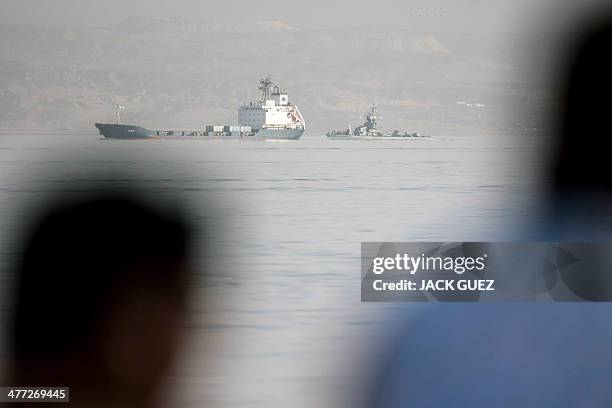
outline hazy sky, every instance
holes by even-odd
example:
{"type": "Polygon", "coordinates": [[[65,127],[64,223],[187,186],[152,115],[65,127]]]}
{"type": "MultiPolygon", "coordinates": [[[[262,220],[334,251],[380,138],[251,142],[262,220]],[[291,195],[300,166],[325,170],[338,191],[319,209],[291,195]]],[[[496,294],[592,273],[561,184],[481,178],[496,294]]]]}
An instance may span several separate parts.
{"type": "Polygon", "coordinates": [[[0,0],[0,24],[14,23],[41,26],[80,26],[111,27],[129,17],[141,16],[150,17],[184,17],[194,20],[240,21],[251,20],[279,20],[300,28],[327,27],[359,27],[390,30],[407,30],[425,32],[466,32],[480,34],[512,34],[529,32],[556,33],[578,25],[584,11],[599,10],[601,5],[611,6],[610,0],[374,0],[163,0],[0,0]]]}
{"type": "Polygon", "coordinates": [[[101,26],[110,26],[129,16],[183,16],[195,19],[241,20],[256,19],[282,20],[297,26],[365,26],[386,27],[397,26],[419,30],[458,31],[492,31],[521,30],[533,16],[535,8],[558,11],[559,5],[572,3],[567,0],[415,0],[408,1],[388,0],[228,0],[217,1],[195,0],[21,0],[0,0],[0,23],[23,23],[40,25],[101,26]]]}

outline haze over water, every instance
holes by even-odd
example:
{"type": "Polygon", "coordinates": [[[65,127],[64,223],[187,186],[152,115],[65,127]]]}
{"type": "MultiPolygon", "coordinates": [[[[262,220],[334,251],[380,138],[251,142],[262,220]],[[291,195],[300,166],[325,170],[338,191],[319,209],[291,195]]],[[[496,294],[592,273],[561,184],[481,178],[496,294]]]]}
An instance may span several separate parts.
{"type": "MultiPolygon", "coordinates": [[[[212,238],[213,253],[219,264],[210,272],[209,297],[204,304],[201,287],[185,328],[191,343],[169,382],[178,386],[172,403],[186,406],[297,407],[333,407],[355,384],[351,371],[366,364],[370,356],[363,349],[386,332],[394,309],[410,316],[427,305],[360,304],[360,242],[365,241],[421,241],[510,240],[523,233],[531,217],[537,216],[535,194],[542,185],[534,169],[543,152],[524,136],[513,135],[445,137],[400,141],[330,141],[318,134],[306,134],[303,140],[288,142],[181,140],[108,141],[96,135],[4,135],[0,137],[0,242],[4,251],[9,229],[23,214],[23,204],[41,199],[51,190],[64,192],[70,180],[91,181],[106,179],[118,170],[145,180],[153,186],[151,194],[170,197],[178,194],[195,212],[194,223],[212,216],[199,204],[212,197],[220,210],[210,222],[220,226],[222,233],[212,238]]],[[[12,254],[1,252],[0,267],[5,268],[12,254]]],[[[134,182],[124,178],[117,183],[127,186],[134,182]]],[[[112,243],[100,251],[113,251],[112,243]]]]}

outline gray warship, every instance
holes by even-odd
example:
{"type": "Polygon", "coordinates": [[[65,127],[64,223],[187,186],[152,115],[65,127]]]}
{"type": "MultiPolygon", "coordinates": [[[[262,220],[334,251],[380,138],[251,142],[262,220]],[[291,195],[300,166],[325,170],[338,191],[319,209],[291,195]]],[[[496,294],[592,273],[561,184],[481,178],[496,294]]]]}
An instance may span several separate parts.
{"type": "Polygon", "coordinates": [[[116,139],[182,138],[255,139],[290,140],[300,139],[305,130],[305,122],[297,105],[290,103],[288,94],[273,82],[269,76],[259,81],[259,89],[262,93],[262,97],[257,101],[243,104],[238,108],[238,125],[207,125],[200,129],[179,129],[151,130],[135,125],[121,124],[120,112],[126,108],[120,105],[116,105],[116,123],[109,124],[95,123],[95,126],[105,138],[116,139]]]}
{"type": "Polygon", "coordinates": [[[351,129],[350,124],[347,130],[335,130],[327,133],[326,135],[329,139],[336,140],[376,140],[380,139],[389,140],[395,140],[413,138],[427,138],[431,136],[415,132],[412,133],[395,130],[390,133],[383,133],[377,129],[377,109],[375,105],[372,105],[368,112],[365,115],[365,122],[361,125],[351,129]]]}

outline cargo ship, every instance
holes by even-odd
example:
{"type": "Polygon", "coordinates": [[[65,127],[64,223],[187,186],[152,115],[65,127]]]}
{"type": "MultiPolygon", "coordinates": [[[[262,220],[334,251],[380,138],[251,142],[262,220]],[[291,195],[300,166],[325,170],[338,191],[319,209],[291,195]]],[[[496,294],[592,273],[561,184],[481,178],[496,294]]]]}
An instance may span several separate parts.
{"type": "Polygon", "coordinates": [[[262,97],[258,101],[242,104],[238,111],[237,125],[206,125],[199,129],[181,129],[149,130],[140,126],[121,124],[120,112],[126,108],[120,105],[116,106],[117,119],[115,124],[108,124],[96,123],[95,126],[105,138],[114,139],[181,138],[240,138],[288,140],[300,139],[305,130],[305,122],[297,106],[289,101],[288,93],[275,84],[269,76],[260,80],[259,89],[262,93],[262,97]]]}
{"type": "Polygon", "coordinates": [[[415,132],[410,133],[405,131],[403,132],[396,130],[390,133],[386,133],[382,132],[377,129],[377,109],[374,104],[365,115],[365,121],[363,124],[352,129],[350,125],[347,130],[335,130],[327,133],[326,135],[329,139],[336,140],[397,140],[411,138],[427,138],[431,136],[415,132]]]}

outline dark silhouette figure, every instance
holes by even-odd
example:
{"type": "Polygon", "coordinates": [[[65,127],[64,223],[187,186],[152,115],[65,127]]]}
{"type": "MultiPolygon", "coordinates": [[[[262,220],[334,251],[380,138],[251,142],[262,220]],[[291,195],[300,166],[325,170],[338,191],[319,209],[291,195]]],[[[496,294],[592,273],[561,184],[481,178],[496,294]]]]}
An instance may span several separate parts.
{"type": "Polygon", "coordinates": [[[47,211],[26,239],[22,255],[17,266],[18,284],[15,309],[10,329],[9,346],[13,356],[10,385],[29,386],[70,386],[70,399],[73,406],[149,407],[158,394],[159,386],[179,344],[179,329],[186,305],[190,235],[185,220],[177,213],[162,210],[129,195],[100,194],[82,200],[66,201],[47,211]]]}
{"type": "MultiPolygon", "coordinates": [[[[599,17],[586,26],[576,38],[576,45],[569,50],[567,67],[560,77],[559,93],[560,107],[557,117],[558,124],[550,169],[551,186],[546,224],[539,236],[549,241],[591,242],[595,241],[608,242],[612,239],[612,172],[610,168],[612,145],[610,121],[610,98],[612,94],[612,21],[607,13],[601,13],[599,17]]],[[[578,274],[566,269],[562,275],[570,290],[584,299],[594,301],[612,301],[612,275],[609,270],[611,262],[607,249],[596,250],[593,246],[592,251],[585,255],[585,272],[578,274]]]]}
{"type": "Polygon", "coordinates": [[[550,194],[548,220],[544,233],[552,236],[553,240],[591,241],[596,240],[610,240],[612,236],[612,173],[610,169],[612,142],[610,127],[610,97],[612,93],[612,21],[606,13],[601,13],[600,17],[584,28],[576,38],[576,42],[567,55],[566,68],[562,70],[558,95],[560,106],[555,119],[557,124],[550,163],[551,189],[550,194]]]}
{"type": "Polygon", "coordinates": [[[610,136],[610,97],[612,93],[612,21],[601,19],[588,26],[578,37],[578,45],[569,52],[569,63],[567,69],[562,73],[560,91],[560,108],[558,116],[558,126],[555,152],[553,158],[553,193],[560,198],[570,198],[565,195],[577,192],[602,193],[612,194],[612,173],[610,169],[610,150],[612,143],[610,136]]]}

